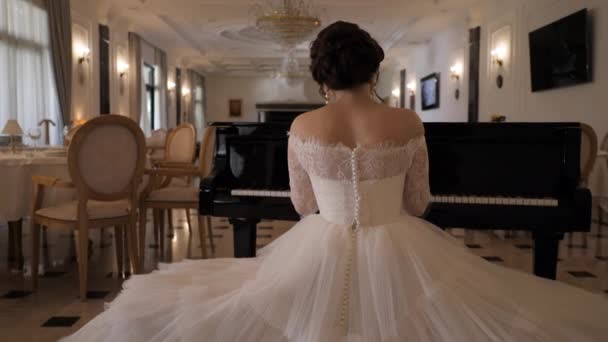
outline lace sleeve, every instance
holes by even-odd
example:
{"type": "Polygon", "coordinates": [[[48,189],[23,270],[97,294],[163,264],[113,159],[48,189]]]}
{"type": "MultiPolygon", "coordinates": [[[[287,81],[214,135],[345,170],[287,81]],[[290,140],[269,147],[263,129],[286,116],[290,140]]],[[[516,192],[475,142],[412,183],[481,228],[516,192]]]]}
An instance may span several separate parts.
{"type": "Polygon", "coordinates": [[[425,212],[431,197],[429,182],[429,169],[427,148],[425,140],[421,138],[421,142],[414,153],[410,167],[407,172],[404,189],[403,200],[404,209],[410,214],[416,216],[421,216],[425,212]]]}
{"type": "Polygon", "coordinates": [[[310,179],[307,172],[303,167],[298,158],[296,148],[292,138],[290,138],[288,145],[288,162],[291,200],[297,212],[302,216],[314,213],[318,210],[318,208],[312,187],[310,179]]]}

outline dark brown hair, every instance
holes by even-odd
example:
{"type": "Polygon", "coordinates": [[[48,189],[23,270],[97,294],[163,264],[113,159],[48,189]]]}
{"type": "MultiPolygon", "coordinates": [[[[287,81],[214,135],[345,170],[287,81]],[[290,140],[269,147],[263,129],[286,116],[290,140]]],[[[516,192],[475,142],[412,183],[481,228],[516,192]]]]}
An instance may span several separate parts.
{"type": "Polygon", "coordinates": [[[371,81],[378,71],[380,64],[384,58],[384,51],[374,38],[367,32],[355,24],[342,21],[338,21],[324,28],[312,43],[310,51],[311,63],[310,68],[313,78],[322,88],[324,85],[333,90],[339,90],[350,89],[371,81]]]}

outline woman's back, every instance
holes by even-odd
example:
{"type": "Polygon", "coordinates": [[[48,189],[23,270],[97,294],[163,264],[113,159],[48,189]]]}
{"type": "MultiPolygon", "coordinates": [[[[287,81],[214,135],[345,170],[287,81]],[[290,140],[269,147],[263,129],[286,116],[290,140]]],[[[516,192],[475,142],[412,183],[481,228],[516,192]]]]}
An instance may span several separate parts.
{"type": "Polygon", "coordinates": [[[375,145],[385,143],[390,143],[396,145],[404,145],[411,139],[424,134],[424,128],[417,114],[411,110],[393,108],[368,100],[342,98],[335,102],[319,109],[299,116],[294,122],[290,132],[303,139],[312,139],[321,143],[330,144],[340,143],[350,147],[375,145]]]}
{"type": "Polygon", "coordinates": [[[297,211],[304,215],[320,210],[321,214],[340,212],[344,222],[351,220],[354,213],[343,208],[353,208],[350,190],[355,182],[364,195],[357,194],[359,207],[368,208],[368,212],[385,213],[377,208],[372,211],[373,203],[387,203],[379,198],[393,198],[395,207],[390,215],[380,215],[388,217],[399,216],[401,207],[412,215],[421,215],[426,207],[430,196],[428,188],[428,166],[423,134],[423,127],[417,115],[411,111],[392,108],[376,103],[366,96],[355,98],[339,93],[337,102],[301,116],[293,123],[288,151],[289,159],[291,198],[297,211]],[[375,190],[365,191],[365,186],[375,190]],[[335,211],[334,205],[342,208],[335,211]],[[382,188],[381,184],[391,184],[382,188]]]}

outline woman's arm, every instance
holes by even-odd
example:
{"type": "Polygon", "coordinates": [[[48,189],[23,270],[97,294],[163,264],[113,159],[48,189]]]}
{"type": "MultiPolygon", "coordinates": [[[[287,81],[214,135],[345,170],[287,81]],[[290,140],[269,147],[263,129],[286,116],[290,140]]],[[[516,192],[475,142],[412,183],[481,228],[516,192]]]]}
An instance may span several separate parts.
{"type": "Polygon", "coordinates": [[[292,138],[290,136],[288,144],[288,163],[290,186],[290,197],[296,211],[303,216],[317,212],[318,208],[312,187],[312,185],[308,174],[300,162],[297,155],[296,146],[292,138]]]}

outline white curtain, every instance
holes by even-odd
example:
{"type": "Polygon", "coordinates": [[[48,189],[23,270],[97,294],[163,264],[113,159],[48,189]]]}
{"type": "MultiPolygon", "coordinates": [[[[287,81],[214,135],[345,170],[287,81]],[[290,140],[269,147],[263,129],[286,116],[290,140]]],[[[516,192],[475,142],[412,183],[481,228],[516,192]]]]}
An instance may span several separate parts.
{"type": "Polygon", "coordinates": [[[168,93],[166,88],[168,71],[166,57],[166,53],[157,47],[141,38],[140,43],[141,47],[142,83],[142,105],[139,123],[147,137],[152,133],[151,129],[152,125],[149,110],[150,105],[154,108],[154,130],[163,129],[168,129],[168,112],[167,99],[168,93]],[[154,84],[154,103],[149,103],[146,88],[146,84],[154,84]],[[149,81],[149,70],[145,64],[154,69],[153,79],[149,81]]]}
{"type": "MultiPolygon", "coordinates": [[[[63,125],[60,112],[53,72],[48,17],[43,0],[0,0],[0,131],[8,119],[17,119],[26,136],[31,129],[37,128],[40,121],[48,118],[55,122],[56,126],[51,128],[50,144],[58,144],[61,140],[61,129],[63,125]]],[[[24,142],[29,143],[28,139],[24,137],[24,142]]]]}
{"type": "Polygon", "coordinates": [[[143,111],[146,105],[142,102],[145,97],[145,89],[143,85],[143,79],[142,70],[143,66],[141,46],[141,38],[135,33],[129,32],[128,36],[129,50],[129,63],[130,67],[129,74],[129,87],[130,91],[129,110],[130,110],[129,117],[139,123],[143,111]]]}
{"type": "Polygon", "coordinates": [[[188,101],[186,105],[188,115],[186,122],[189,122],[195,125],[197,132],[198,140],[202,139],[203,132],[206,126],[206,122],[205,118],[206,112],[205,78],[194,70],[188,69],[187,74],[188,81],[191,92],[188,97],[188,101]]]}

